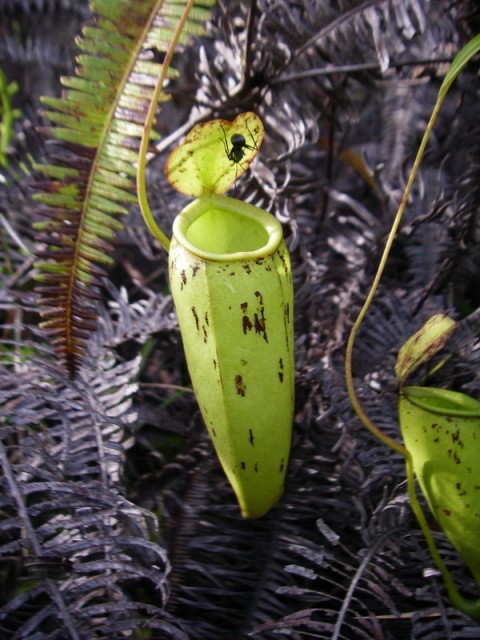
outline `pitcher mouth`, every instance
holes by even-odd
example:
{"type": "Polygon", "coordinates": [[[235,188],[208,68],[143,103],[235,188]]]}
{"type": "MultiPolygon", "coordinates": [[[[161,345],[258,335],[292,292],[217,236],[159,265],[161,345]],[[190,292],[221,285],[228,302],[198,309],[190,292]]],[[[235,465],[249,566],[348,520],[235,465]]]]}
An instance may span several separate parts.
{"type": "Polygon", "coordinates": [[[478,419],[480,416],[480,402],[462,393],[457,392],[444,389],[411,386],[403,388],[403,393],[407,400],[414,405],[424,410],[435,414],[478,419]]]}
{"type": "Polygon", "coordinates": [[[279,246],[283,237],[282,227],[274,216],[255,206],[235,199],[215,194],[206,194],[189,205],[178,215],[173,224],[173,237],[188,251],[205,260],[227,262],[245,260],[253,260],[273,254],[279,246]]]}

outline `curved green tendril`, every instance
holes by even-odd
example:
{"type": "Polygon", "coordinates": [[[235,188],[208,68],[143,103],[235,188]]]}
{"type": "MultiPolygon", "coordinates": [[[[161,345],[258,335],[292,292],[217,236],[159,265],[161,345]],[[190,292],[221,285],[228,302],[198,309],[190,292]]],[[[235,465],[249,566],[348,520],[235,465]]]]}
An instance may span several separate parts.
{"type": "Polygon", "coordinates": [[[195,0],[188,0],[183,11],[171,42],[165,56],[160,74],[155,87],[150,104],[139,149],[137,172],[137,190],[140,209],[146,224],[151,233],[158,239],[168,253],[171,242],[157,224],[150,209],[148,201],[146,185],[146,165],[148,146],[155,115],[155,111],[162,92],[168,69],[170,64],[179,38],[182,32],[190,11],[194,4],[195,0]]]}

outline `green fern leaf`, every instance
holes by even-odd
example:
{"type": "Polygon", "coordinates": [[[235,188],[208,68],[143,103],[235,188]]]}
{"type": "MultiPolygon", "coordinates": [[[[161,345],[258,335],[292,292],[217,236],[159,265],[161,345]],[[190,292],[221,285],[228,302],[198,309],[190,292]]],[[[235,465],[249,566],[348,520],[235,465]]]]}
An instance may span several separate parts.
{"type": "MultiPolygon", "coordinates": [[[[169,44],[186,2],[179,0],[94,0],[95,24],[85,27],[77,43],[81,52],[77,59],[76,76],[61,79],[64,89],[62,98],[43,98],[47,117],[53,126],[43,131],[58,140],[65,156],[55,164],[36,165],[35,169],[46,178],[36,183],[36,199],[45,204],[45,219],[35,225],[38,240],[46,246],[37,253],[37,260],[42,326],[50,336],[56,350],[73,376],[79,367],[90,335],[96,325],[96,302],[99,297],[105,266],[110,264],[115,234],[124,227],[119,217],[127,213],[129,204],[136,202],[134,177],[138,151],[144,123],[155,84],[162,65],[147,58],[152,48],[164,53],[169,44]]],[[[180,42],[186,43],[189,36],[201,33],[215,0],[199,0],[191,11],[180,42]]],[[[176,73],[170,69],[169,78],[176,73]]]]}

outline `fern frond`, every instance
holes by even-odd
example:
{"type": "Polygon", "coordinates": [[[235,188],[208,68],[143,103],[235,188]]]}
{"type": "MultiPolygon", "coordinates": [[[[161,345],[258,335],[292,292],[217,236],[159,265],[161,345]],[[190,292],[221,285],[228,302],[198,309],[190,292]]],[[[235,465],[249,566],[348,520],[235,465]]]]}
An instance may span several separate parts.
{"type": "MultiPolygon", "coordinates": [[[[104,637],[113,640],[140,636],[145,628],[157,637],[187,640],[185,635],[163,610],[168,594],[169,561],[161,541],[155,516],[126,499],[121,492],[120,482],[126,449],[130,444],[128,425],[137,418],[131,400],[136,387],[132,381],[138,376],[140,361],[138,357],[119,363],[99,345],[95,366],[73,382],[68,381],[59,367],[48,366],[48,358],[35,345],[14,334],[9,339],[10,325],[0,323],[2,338],[0,342],[0,573],[0,636],[19,640],[57,638],[104,637]],[[155,599],[143,599],[145,588],[155,594],[155,599]]],[[[0,308],[0,312],[23,309],[12,301],[0,308]]],[[[112,318],[113,329],[119,338],[123,328],[112,318]]]]}
{"type": "MultiPolygon", "coordinates": [[[[85,27],[77,44],[82,52],[78,57],[76,76],[63,78],[64,93],[62,98],[47,97],[42,100],[47,109],[46,115],[54,126],[45,132],[60,142],[62,157],[58,162],[34,167],[47,178],[35,185],[41,192],[35,197],[45,205],[45,220],[34,225],[40,235],[38,239],[46,245],[37,255],[42,326],[51,337],[53,345],[72,375],[78,369],[88,339],[96,325],[96,304],[106,267],[112,263],[113,242],[116,234],[123,226],[119,219],[136,200],[134,189],[135,163],[153,88],[163,65],[147,58],[153,48],[162,53],[170,41],[185,3],[179,0],[120,0],[114,3],[103,0],[95,0],[92,5],[96,18],[95,25],[85,27]]],[[[192,11],[182,36],[185,43],[189,34],[199,34],[213,0],[200,0],[192,11]]]]}

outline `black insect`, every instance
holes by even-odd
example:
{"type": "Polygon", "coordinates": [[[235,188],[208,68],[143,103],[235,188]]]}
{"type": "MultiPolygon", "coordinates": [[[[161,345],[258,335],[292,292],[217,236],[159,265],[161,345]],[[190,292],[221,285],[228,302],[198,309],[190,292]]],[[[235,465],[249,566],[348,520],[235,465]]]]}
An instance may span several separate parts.
{"type": "Polygon", "coordinates": [[[245,149],[250,150],[257,150],[256,140],[246,125],[253,143],[253,146],[248,144],[247,143],[244,135],[236,133],[230,137],[231,148],[229,149],[226,133],[222,125],[223,136],[222,140],[227,158],[232,162],[236,164],[240,164],[245,155],[245,149]]]}

